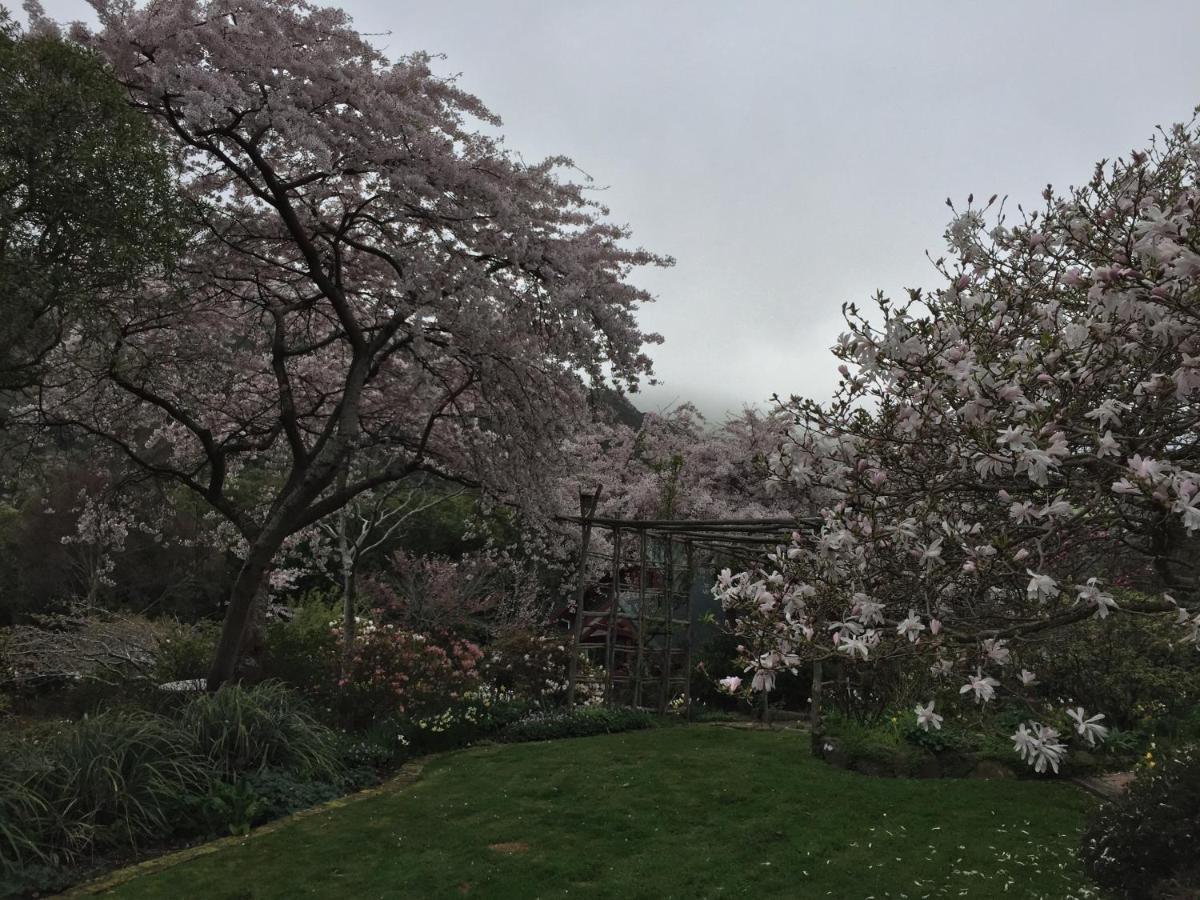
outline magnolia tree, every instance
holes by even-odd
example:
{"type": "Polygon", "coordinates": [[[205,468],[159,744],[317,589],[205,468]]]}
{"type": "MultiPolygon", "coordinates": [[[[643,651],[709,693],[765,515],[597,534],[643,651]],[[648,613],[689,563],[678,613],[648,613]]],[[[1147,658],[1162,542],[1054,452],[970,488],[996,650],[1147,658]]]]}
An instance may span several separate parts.
{"type": "Polygon", "coordinates": [[[246,546],[208,682],[211,689],[233,676],[251,610],[284,543],[363,493],[423,471],[522,501],[536,495],[540,476],[585,408],[584,381],[609,377],[630,388],[651,370],[634,312],[649,296],[626,281],[632,269],[669,260],[625,246],[626,229],[611,225],[583,186],[563,179],[564,157],[527,165],[478,128],[499,123],[480,101],[433,73],[420,53],[390,63],[353,30],[345,13],[292,0],[163,0],[144,7],[96,0],[97,31],[75,26],[74,39],[104,55],[130,99],[167,137],[194,232],[170,279],[148,280],[109,304],[47,359],[49,374],[30,411],[46,424],[80,429],[103,440],[131,464],[194,491],[226,520],[246,546]]]}
{"type": "MultiPolygon", "coordinates": [[[[1073,707],[1055,712],[1033,701],[1038,661],[1054,653],[1053,629],[1091,617],[1163,614],[1179,624],[1179,640],[1196,643],[1200,634],[1195,533],[1200,524],[1200,151],[1194,125],[1165,131],[1144,151],[1097,167],[1089,184],[1060,194],[1046,188],[1043,208],[1010,219],[995,200],[957,210],[946,234],[950,253],[935,262],[944,283],[932,292],[914,290],[899,304],[877,295],[870,318],[851,305],[845,309],[848,330],[834,348],[842,378],[832,402],[780,401],[795,426],[772,460],[774,480],[807,491],[821,503],[822,526],[815,536],[797,534],[757,571],[723,574],[715,591],[735,616],[753,689],[769,689],[779,671],[831,658],[860,661],[921,654],[947,687],[938,694],[984,705],[1004,692],[1028,703],[1029,718],[1012,736],[1015,750],[1038,771],[1057,770],[1071,744],[1091,746],[1104,738],[1103,712],[1073,707]]],[[[922,728],[942,727],[933,698],[914,710],[922,728]]]]}

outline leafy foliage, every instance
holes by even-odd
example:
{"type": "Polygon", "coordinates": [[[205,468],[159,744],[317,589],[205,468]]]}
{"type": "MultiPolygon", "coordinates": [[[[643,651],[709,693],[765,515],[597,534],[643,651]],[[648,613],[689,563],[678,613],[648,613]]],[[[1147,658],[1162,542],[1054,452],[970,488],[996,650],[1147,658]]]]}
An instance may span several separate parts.
{"type": "Polygon", "coordinates": [[[96,302],[107,290],[122,289],[169,261],[180,248],[178,208],[167,156],[150,122],[130,106],[122,89],[98,55],[48,33],[21,34],[4,11],[0,9],[0,235],[0,388],[26,386],[37,381],[46,354],[71,326],[96,314],[96,302]]]}
{"type": "Polygon", "coordinates": [[[1199,884],[1200,864],[1195,851],[1200,838],[1200,746],[1178,751],[1153,769],[1143,770],[1124,797],[1101,808],[1092,818],[1083,837],[1081,857],[1086,869],[1097,882],[1131,900],[1160,900],[1171,897],[1196,897],[1185,889],[1199,884]]]}
{"type": "MultiPolygon", "coordinates": [[[[1107,619],[1084,621],[1066,629],[1038,665],[1042,693],[1073,700],[1090,709],[1105,710],[1108,717],[1120,728],[1159,732],[1179,726],[1200,704],[1200,655],[1193,646],[1178,643],[1178,629],[1163,620],[1135,621],[1125,616],[1111,616],[1107,619]]],[[[1140,599],[1126,594],[1121,598],[1130,603],[1140,599]]]]}

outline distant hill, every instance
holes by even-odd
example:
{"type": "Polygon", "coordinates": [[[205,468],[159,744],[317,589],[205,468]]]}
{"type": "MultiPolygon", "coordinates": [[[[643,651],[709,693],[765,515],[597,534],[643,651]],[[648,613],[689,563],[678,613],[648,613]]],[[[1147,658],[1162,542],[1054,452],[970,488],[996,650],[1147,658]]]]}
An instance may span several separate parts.
{"type": "Polygon", "coordinates": [[[605,421],[620,423],[634,429],[640,429],[645,415],[629,400],[627,396],[607,387],[598,387],[591,390],[589,394],[589,403],[596,418],[605,421]]]}

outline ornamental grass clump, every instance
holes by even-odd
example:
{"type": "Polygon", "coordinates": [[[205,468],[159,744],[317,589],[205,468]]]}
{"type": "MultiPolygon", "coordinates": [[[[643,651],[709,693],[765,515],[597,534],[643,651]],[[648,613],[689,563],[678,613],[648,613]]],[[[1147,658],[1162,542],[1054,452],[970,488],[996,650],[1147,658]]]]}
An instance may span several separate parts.
{"type": "Polygon", "coordinates": [[[269,767],[289,770],[298,774],[335,778],[344,767],[338,751],[336,733],[312,716],[299,697],[279,682],[267,681],[249,688],[227,685],[215,692],[196,697],[180,711],[180,724],[191,740],[196,752],[206,756],[216,775],[226,780],[234,780],[241,773],[259,771],[269,767]]]}
{"type": "Polygon", "coordinates": [[[119,846],[136,847],[172,831],[170,813],[176,798],[183,793],[204,791],[210,780],[209,763],[194,750],[190,736],[169,719],[139,711],[112,710],[79,720],[40,746],[37,754],[20,754],[0,784],[0,853],[6,865],[35,860],[68,861],[92,850],[119,846]]]}
{"type": "Polygon", "coordinates": [[[41,856],[39,824],[44,823],[48,809],[44,800],[30,787],[28,773],[0,772],[0,869],[8,870],[16,867],[20,861],[41,856]]]}

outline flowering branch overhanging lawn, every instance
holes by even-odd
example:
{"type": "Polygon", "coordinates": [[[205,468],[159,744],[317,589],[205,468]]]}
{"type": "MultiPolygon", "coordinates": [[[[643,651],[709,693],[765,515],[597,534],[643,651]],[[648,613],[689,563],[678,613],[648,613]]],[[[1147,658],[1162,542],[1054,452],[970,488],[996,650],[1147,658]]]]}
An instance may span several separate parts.
{"type": "Polygon", "coordinates": [[[411,786],[304,819],[231,848],[134,880],[107,896],[138,898],[197,896],[212,898],[355,897],[636,897],[767,896],[1042,898],[1092,897],[1073,855],[1089,798],[1069,785],[1040,782],[876,779],[830,768],[806,755],[807,742],[796,734],[749,732],[706,725],[525,745],[478,748],[440,758],[411,786]]]}

